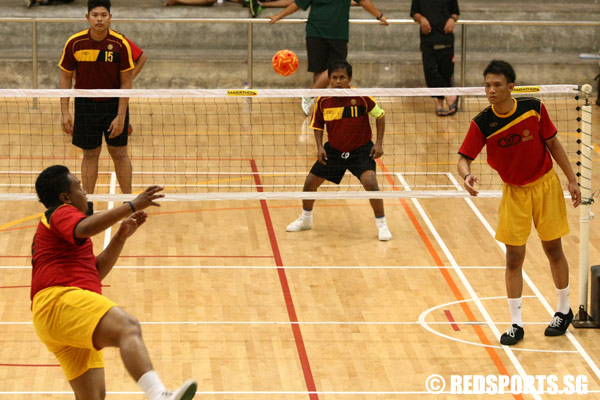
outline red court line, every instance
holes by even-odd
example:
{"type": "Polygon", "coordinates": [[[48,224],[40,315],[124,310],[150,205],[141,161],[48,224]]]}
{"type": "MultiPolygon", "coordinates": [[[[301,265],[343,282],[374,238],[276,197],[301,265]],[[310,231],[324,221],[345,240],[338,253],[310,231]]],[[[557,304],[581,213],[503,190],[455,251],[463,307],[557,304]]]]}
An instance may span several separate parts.
{"type": "Polygon", "coordinates": [[[449,310],[444,310],[444,312],[447,318],[451,323],[450,325],[453,329],[454,331],[458,331],[460,330],[459,326],[455,323],[455,320],[452,314],[449,310]]]}
{"type": "MultiPolygon", "coordinates": [[[[318,396],[314,380],[298,320],[288,282],[285,270],[281,257],[274,229],[267,204],[266,200],[260,200],[260,202],[271,245],[274,255],[277,267],[278,274],[284,297],[288,314],[303,372],[307,389],[309,392],[309,399],[314,400],[318,400],[318,396]]],[[[262,192],[263,188],[255,160],[250,160],[258,193],[262,192]]]]}
{"type": "MultiPolygon", "coordinates": [[[[444,263],[415,215],[412,211],[406,199],[400,199],[401,202],[413,225],[438,266],[443,267],[444,263]]],[[[447,268],[439,268],[440,271],[449,287],[457,300],[461,301],[460,306],[470,322],[475,322],[477,321],[472,310],[465,300],[465,299],[453,278],[447,268]]],[[[473,325],[473,328],[477,334],[486,351],[500,373],[500,374],[510,376],[508,371],[495,349],[491,347],[491,342],[483,330],[480,325],[473,325]]],[[[395,191],[399,191],[392,175],[383,163],[381,159],[376,159],[381,168],[386,178],[395,191]]],[[[523,400],[522,394],[512,394],[515,399],[523,400]]]]}

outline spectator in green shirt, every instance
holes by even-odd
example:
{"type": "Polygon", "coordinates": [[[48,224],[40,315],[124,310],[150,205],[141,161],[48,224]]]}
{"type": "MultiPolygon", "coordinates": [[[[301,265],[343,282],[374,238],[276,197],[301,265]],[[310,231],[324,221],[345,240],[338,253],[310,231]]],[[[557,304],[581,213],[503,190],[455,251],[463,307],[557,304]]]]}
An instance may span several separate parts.
{"type": "MultiPolygon", "coordinates": [[[[327,88],[329,84],[327,72],[329,66],[333,61],[347,60],[347,45],[349,37],[349,18],[351,2],[342,0],[295,0],[279,13],[269,17],[272,24],[284,17],[294,13],[299,9],[306,10],[310,7],[309,15],[306,25],[306,43],[308,63],[308,71],[314,73],[312,89],[327,88]]],[[[379,20],[382,25],[388,25],[386,18],[376,7],[371,0],[356,0],[354,1],[379,20]]],[[[311,114],[314,98],[302,97],[302,108],[306,115],[311,114]]]]}

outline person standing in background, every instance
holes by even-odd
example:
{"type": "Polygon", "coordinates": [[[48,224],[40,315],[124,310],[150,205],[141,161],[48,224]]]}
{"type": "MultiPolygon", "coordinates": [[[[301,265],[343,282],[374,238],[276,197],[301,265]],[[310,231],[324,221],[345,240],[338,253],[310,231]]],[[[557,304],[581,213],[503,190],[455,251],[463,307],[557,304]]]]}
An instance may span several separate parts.
{"type": "MultiPolygon", "coordinates": [[[[432,88],[453,86],[454,63],[454,29],[460,13],[457,0],[412,0],[410,15],[420,26],[420,47],[422,54],[422,62],[427,86],[432,88]]],[[[437,96],[436,115],[441,116],[449,116],[455,114],[458,110],[458,96],[437,96]],[[444,98],[448,106],[448,110],[444,108],[444,98]]]]}

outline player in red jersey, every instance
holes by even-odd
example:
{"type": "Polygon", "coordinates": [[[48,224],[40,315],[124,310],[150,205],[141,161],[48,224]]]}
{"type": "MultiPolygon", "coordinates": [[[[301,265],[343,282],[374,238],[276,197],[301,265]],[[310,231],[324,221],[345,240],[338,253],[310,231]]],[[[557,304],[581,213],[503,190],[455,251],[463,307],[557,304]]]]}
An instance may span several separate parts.
{"type": "Polygon", "coordinates": [[[150,400],[188,400],[194,397],[198,385],[190,379],[174,393],[166,390],[158,375],[154,370],[141,334],[139,322],[116,304],[102,295],[101,282],[112,269],[126,241],[147,220],[147,215],[143,210],[150,206],[159,206],[156,200],[163,197],[161,186],[150,186],[132,201],[98,214],[86,217],[87,205],[86,193],[78,179],[65,166],[57,165],[46,168],[38,177],[35,186],[40,201],[47,207],[38,226],[32,245],[32,278],[31,293],[33,321],[36,332],[42,341],[57,358],[74,392],[77,399],[102,400],[105,396],[104,360],[101,349],[105,347],[118,347],[125,367],[150,400]],[[106,248],[96,257],[93,252],[92,237],[122,220],[118,230],[106,248]]]}
{"type": "MultiPolygon", "coordinates": [[[[110,9],[110,0],[89,0],[87,18],[90,28],[71,36],[65,45],[59,65],[61,69],[60,82],[60,89],[68,89],[72,87],[73,76],[76,72],[75,89],[130,89],[132,85],[134,64],[131,48],[124,36],[110,29],[111,18],[110,9]]],[[[127,149],[127,128],[129,124],[128,99],[124,97],[112,98],[75,98],[75,116],[74,121],[69,110],[69,97],[61,99],[62,123],[64,132],[73,136],[72,143],[83,150],[82,169],[82,180],[84,188],[88,193],[94,193],[98,172],[98,162],[102,146],[102,136],[106,141],[108,150],[115,165],[115,170],[122,193],[131,193],[132,168],[127,149]]]]}
{"type": "MultiPolygon", "coordinates": [[[[327,180],[339,184],[347,170],[357,177],[367,191],[379,191],[376,175],[376,164],[374,160],[383,155],[383,139],[385,128],[385,113],[371,97],[358,96],[354,97],[319,97],[315,105],[311,123],[314,132],[317,148],[317,160],[305,180],[303,191],[316,191],[327,180]],[[369,116],[376,118],[377,142],[373,145],[369,116]],[[328,141],[323,146],[323,133],[327,127],[328,141]]],[[[352,78],[352,67],[347,61],[336,61],[328,69],[330,87],[348,89],[352,78]]],[[[385,241],[390,240],[392,236],[387,226],[382,199],[371,199],[370,202],[375,214],[379,240],[385,241]]],[[[312,211],[315,200],[303,200],[303,211],[301,216],[285,228],[289,232],[312,229],[312,211]]]]}
{"type": "Polygon", "coordinates": [[[523,284],[522,271],[527,241],[533,220],[551,269],[558,296],[557,310],[550,324],[545,331],[545,336],[558,336],[564,334],[573,318],[573,313],[569,305],[569,287],[568,264],[562,248],[561,238],[569,233],[564,196],[559,180],[553,168],[553,158],[568,179],[568,188],[574,208],[580,204],[581,196],[576,178],[565,151],[557,136],[557,131],[541,101],[534,98],[513,98],[511,93],[515,85],[516,75],[512,66],[505,61],[493,60],[484,71],[485,91],[490,105],[473,119],[466,137],[459,150],[458,172],[464,180],[464,187],[473,197],[479,193],[474,187],[479,179],[471,173],[471,163],[486,145],[488,164],[497,171],[504,182],[496,239],[506,245],[506,267],[505,278],[512,325],[499,339],[503,345],[514,345],[525,336],[521,314],[521,300],[523,284]]]}

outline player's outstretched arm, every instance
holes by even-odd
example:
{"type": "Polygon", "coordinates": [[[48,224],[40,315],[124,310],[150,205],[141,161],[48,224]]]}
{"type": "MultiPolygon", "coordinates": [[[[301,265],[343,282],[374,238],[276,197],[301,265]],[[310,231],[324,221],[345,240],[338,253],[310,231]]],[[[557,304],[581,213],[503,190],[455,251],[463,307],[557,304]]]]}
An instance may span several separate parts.
{"type": "Polygon", "coordinates": [[[97,213],[82,220],[77,226],[75,230],[75,236],[78,238],[85,238],[90,237],[102,232],[119,221],[135,212],[143,210],[150,206],[161,206],[154,201],[165,196],[160,193],[164,188],[160,186],[155,185],[149,187],[132,201],[106,211],[97,213]]]}
{"type": "Polygon", "coordinates": [[[581,203],[581,193],[577,181],[576,176],[571,166],[571,164],[565,151],[556,134],[553,138],[544,141],[554,159],[568,179],[568,191],[570,192],[573,206],[576,207],[581,203]]]}
{"type": "Polygon", "coordinates": [[[124,220],[121,224],[117,232],[108,245],[97,257],[97,264],[96,264],[101,280],[106,277],[116,262],[123,248],[126,241],[147,219],[147,213],[144,211],[138,211],[124,220]]]}

